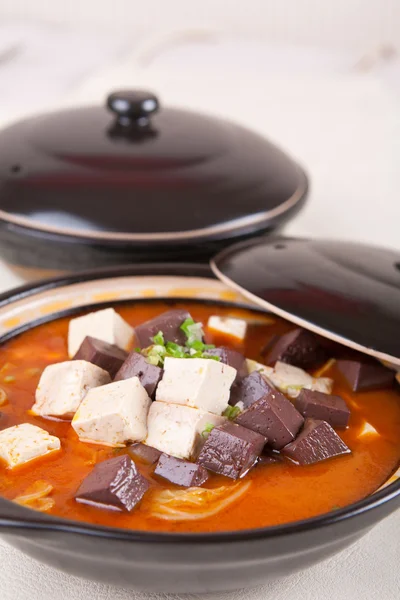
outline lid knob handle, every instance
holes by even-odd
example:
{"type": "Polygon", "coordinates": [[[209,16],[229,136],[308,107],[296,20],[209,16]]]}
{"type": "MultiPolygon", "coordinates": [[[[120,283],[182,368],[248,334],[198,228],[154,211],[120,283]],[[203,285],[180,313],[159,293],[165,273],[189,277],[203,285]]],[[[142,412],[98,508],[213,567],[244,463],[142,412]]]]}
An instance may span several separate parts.
{"type": "Polygon", "coordinates": [[[149,125],[151,115],[155,114],[159,109],[159,102],[157,97],[150,92],[143,90],[122,90],[111,93],[107,99],[107,106],[117,117],[119,124],[126,126],[130,126],[135,125],[141,127],[145,127],[149,125]]]}

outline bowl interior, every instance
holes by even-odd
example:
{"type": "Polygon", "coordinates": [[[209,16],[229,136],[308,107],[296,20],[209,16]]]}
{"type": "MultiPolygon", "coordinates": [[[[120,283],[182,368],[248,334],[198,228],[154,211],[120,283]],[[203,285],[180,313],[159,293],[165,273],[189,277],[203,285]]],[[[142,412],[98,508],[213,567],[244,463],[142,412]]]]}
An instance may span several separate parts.
{"type": "MultiPolygon", "coordinates": [[[[160,274],[158,267],[151,275],[151,267],[147,266],[148,274],[142,274],[132,267],[130,272],[117,270],[75,276],[59,280],[53,280],[10,292],[0,299],[0,343],[5,341],[41,323],[78,312],[84,308],[98,308],[105,305],[129,302],[137,300],[150,302],[162,299],[169,301],[187,299],[203,302],[245,307],[258,312],[264,312],[242,296],[214,278],[206,268],[202,271],[196,267],[191,271],[186,269],[188,276],[180,273],[160,274]]],[[[0,499],[0,525],[6,526],[12,522],[17,526],[30,524],[36,527],[58,527],[94,533],[129,537],[136,536],[161,540],[166,537],[188,538],[240,538],[257,535],[267,536],[293,531],[298,528],[330,524],[334,520],[351,517],[367,509],[371,509],[395,497],[400,496],[400,469],[378,490],[366,499],[344,508],[325,515],[298,522],[255,530],[209,534],[159,534],[129,531],[87,525],[36,513],[29,509],[18,507],[4,499],[0,499]]]]}

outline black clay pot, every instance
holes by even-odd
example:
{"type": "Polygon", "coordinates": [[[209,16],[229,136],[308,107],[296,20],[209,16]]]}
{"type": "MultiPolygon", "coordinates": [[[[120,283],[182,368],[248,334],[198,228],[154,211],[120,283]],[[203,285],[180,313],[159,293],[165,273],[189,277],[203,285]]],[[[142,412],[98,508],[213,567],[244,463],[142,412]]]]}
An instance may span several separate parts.
{"type": "Polygon", "coordinates": [[[155,261],[206,261],[219,250],[233,242],[273,231],[295,215],[304,203],[308,187],[307,177],[299,166],[283,152],[263,137],[236,124],[201,114],[162,106],[152,93],[140,91],[120,91],[110,95],[105,104],[32,117],[0,131],[0,254],[13,266],[64,271],[96,267],[155,261]]]}

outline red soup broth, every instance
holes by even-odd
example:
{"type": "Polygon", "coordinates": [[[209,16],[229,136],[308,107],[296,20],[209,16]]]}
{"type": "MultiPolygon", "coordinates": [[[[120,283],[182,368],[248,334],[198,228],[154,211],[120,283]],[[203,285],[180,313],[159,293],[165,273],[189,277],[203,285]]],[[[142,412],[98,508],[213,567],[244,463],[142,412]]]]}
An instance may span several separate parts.
{"type": "MultiPolygon", "coordinates": [[[[351,450],[351,454],[307,466],[299,466],[288,461],[278,464],[257,466],[239,483],[222,476],[211,476],[205,488],[225,487],[224,498],[232,494],[236,499],[217,512],[205,518],[191,518],[175,521],[154,517],[154,503],[146,497],[131,513],[113,511],[78,503],[73,496],[83,480],[97,463],[127,451],[80,442],[70,423],[33,416],[29,411],[34,402],[35,390],[43,368],[53,363],[68,360],[67,337],[69,318],[63,318],[32,329],[5,343],[0,349],[0,386],[7,392],[8,402],[0,408],[0,430],[20,423],[32,423],[60,438],[62,447],[60,451],[11,470],[0,464],[0,495],[12,500],[21,495],[38,481],[48,482],[53,488],[51,494],[54,504],[48,513],[71,519],[101,525],[140,530],[186,532],[202,532],[236,530],[278,525],[319,515],[360,500],[377,490],[394,472],[400,461],[400,396],[396,389],[359,393],[352,392],[333,364],[324,375],[334,379],[333,393],[343,397],[351,409],[350,426],[339,434],[351,450]],[[366,421],[380,434],[358,437],[366,421]],[[246,487],[240,495],[240,486],[246,487]]],[[[272,317],[263,324],[250,324],[244,344],[239,343],[229,336],[213,335],[206,330],[207,342],[228,345],[241,351],[249,358],[263,362],[260,350],[276,335],[293,329],[293,325],[276,317],[272,317]]],[[[174,303],[174,307],[188,309],[195,320],[206,324],[210,315],[257,317],[257,313],[232,307],[187,301],[174,303]]],[[[135,326],[172,307],[160,301],[117,306],[117,310],[128,323],[135,326]]],[[[153,487],[150,498],[163,489],[177,491],[177,487],[152,476],[153,467],[137,462],[141,472],[152,480],[153,487]]],[[[207,498],[200,509],[207,512],[207,498]]]]}

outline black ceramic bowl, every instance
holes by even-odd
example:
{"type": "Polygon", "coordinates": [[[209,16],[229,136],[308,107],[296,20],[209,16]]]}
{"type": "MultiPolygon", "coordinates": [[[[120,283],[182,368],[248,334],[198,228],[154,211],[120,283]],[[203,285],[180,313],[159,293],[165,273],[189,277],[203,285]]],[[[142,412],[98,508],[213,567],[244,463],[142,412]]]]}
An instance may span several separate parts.
{"type": "MultiPolygon", "coordinates": [[[[187,592],[198,593],[254,586],[308,567],[331,556],[358,540],[376,524],[400,506],[400,478],[373,495],[346,508],[315,518],[280,526],[235,532],[204,534],[158,534],[93,526],[40,514],[0,498],[0,533],[9,543],[38,560],[75,575],[111,584],[154,592],[187,592]]],[[[166,298],[183,297],[221,302],[244,303],[243,299],[214,279],[208,267],[188,265],[141,265],[87,273],[42,283],[10,292],[0,297],[0,343],[43,320],[51,320],[67,312],[72,313],[83,306],[143,298],[166,298]]]]}

